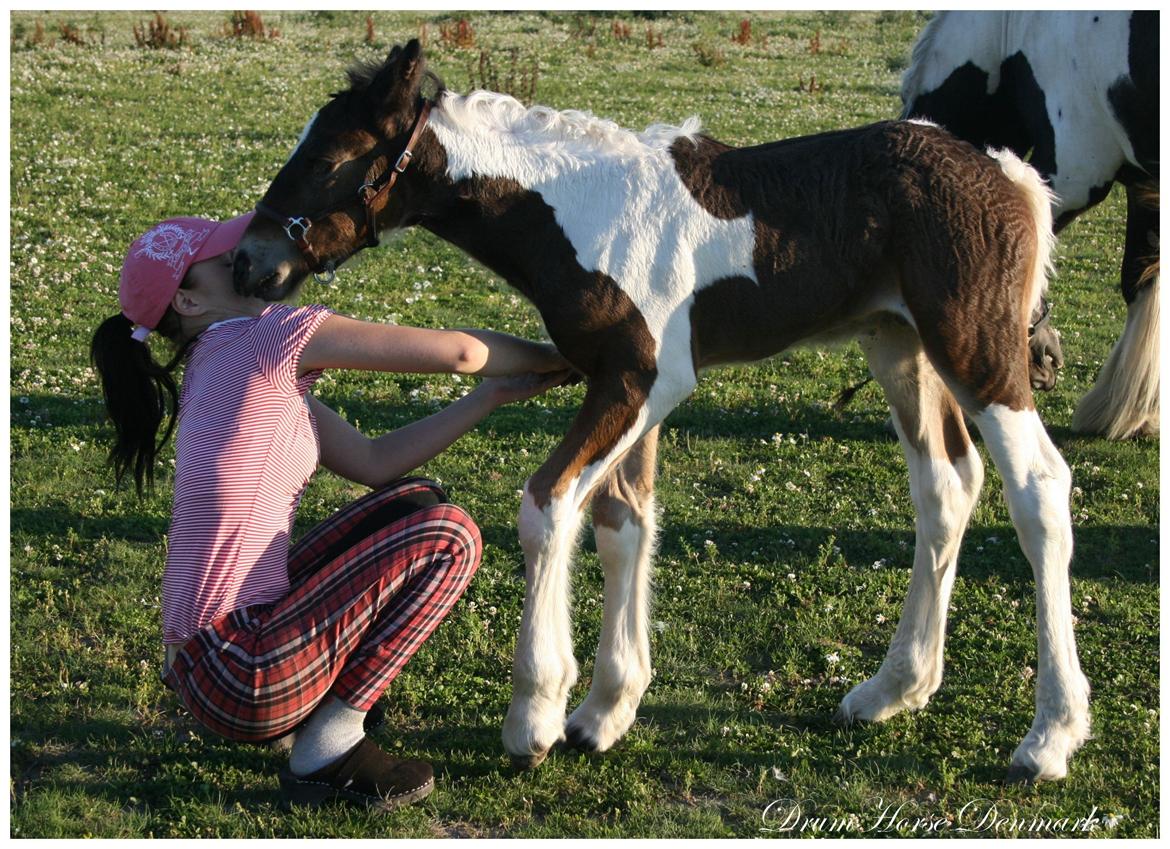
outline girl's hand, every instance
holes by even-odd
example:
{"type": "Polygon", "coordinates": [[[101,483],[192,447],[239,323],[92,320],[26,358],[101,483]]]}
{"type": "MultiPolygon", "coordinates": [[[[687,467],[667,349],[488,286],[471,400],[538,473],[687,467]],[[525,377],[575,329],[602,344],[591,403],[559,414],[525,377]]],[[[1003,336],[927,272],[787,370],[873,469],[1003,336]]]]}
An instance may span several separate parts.
{"type": "Polygon", "coordinates": [[[563,357],[555,346],[549,343],[531,343],[533,350],[533,361],[530,366],[530,371],[541,373],[556,372],[573,369],[570,363],[563,357]]]}
{"type": "Polygon", "coordinates": [[[531,372],[504,377],[491,377],[483,379],[478,390],[490,394],[495,404],[500,405],[528,399],[544,393],[550,389],[570,381],[574,374],[571,369],[563,367],[559,369],[542,372],[531,372]]]}

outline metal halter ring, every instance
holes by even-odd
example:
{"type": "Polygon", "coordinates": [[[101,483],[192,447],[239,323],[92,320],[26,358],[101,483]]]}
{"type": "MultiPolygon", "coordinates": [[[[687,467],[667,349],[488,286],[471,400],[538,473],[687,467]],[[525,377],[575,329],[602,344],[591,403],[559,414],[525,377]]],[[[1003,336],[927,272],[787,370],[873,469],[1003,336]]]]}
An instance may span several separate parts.
{"type": "Polygon", "coordinates": [[[336,279],[335,264],[331,261],[324,263],[324,268],[322,272],[314,272],[314,279],[320,284],[328,286],[336,279]]]}
{"type": "Polygon", "coordinates": [[[303,217],[290,217],[287,221],[283,228],[290,240],[296,242],[300,240],[304,240],[307,233],[312,225],[310,221],[303,217]],[[299,238],[293,235],[292,228],[301,227],[301,234],[299,238]]]}

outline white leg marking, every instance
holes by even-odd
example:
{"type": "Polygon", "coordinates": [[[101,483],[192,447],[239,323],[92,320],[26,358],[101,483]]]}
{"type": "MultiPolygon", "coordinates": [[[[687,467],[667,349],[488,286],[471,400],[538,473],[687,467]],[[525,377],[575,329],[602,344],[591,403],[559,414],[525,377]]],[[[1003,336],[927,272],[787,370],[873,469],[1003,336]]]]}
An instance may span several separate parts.
{"type": "Polygon", "coordinates": [[[581,519],[579,507],[566,498],[554,499],[541,510],[525,487],[519,519],[520,540],[526,558],[526,593],[513,664],[513,694],[502,732],[505,748],[520,765],[534,766],[563,735],[565,708],[569,691],[578,675],[571,641],[569,568],[581,519]]]}
{"type": "Polygon", "coordinates": [[[1073,542],[1069,509],[1070,471],[1050,440],[1035,410],[1016,411],[994,404],[973,417],[983,436],[990,454],[1003,479],[1006,500],[1022,549],[1032,565],[1036,583],[1038,670],[1036,678],[1036,714],[1032,728],[1012,756],[1012,776],[1034,780],[1055,780],[1066,775],[1068,758],[1090,736],[1089,685],[1081,671],[1077,656],[1071,616],[1069,569],[1073,542]]]}
{"type": "Polygon", "coordinates": [[[604,608],[602,628],[591,687],[588,696],[569,718],[566,735],[573,744],[589,750],[605,751],[624,735],[635,719],[637,707],[652,678],[648,629],[651,565],[656,533],[653,498],[645,502],[641,519],[627,519],[618,531],[601,525],[595,528],[596,545],[605,575],[604,608]]]}
{"type": "Polygon", "coordinates": [[[910,585],[899,624],[878,674],[853,688],[840,705],[839,718],[847,722],[857,719],[878,722],[906,709],[922,709],[941,683],[946,619],[961,541],[982,486],[983,468],[975,447],[968,442],[968,453],[954,462],[922,455],[903,435],[903,429],[895,410],[895,423],[902,441],[910,471],[911,495],[917,511],[915,556],[910,585]]]}

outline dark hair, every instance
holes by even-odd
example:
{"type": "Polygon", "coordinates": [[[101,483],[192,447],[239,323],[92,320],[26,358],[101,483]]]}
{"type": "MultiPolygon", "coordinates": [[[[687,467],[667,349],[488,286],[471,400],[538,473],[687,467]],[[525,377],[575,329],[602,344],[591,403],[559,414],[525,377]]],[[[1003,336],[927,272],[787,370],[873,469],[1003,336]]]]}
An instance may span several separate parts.
{"type": "Polygon", "coordinates": [[[91,344],[91,360],[100,375],[106,407],[117,433],[109,458],[119,485],[128,470],[132,470],[137,492],[141,496],[144,486],[153,486],[156,456],[171,435],[176,421],[178,393],[174,372],[195,338],[182,342],[178,316],[169,308],[155,331],[171,341],[176,350],[169,362],[162,364],[155,361],[146,343],[131,338],[133,323],[122,314],[111,316],[98,327],[91,344]],[[166,427],[161,440],[156,438],[165,418],[166,427]]]}

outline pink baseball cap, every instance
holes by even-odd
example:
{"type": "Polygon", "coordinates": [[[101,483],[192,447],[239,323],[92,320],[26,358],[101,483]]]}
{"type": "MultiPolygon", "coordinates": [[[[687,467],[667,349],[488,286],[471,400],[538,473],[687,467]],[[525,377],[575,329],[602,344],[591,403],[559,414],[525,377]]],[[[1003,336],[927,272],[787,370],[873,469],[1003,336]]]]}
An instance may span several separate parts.
{"type": "Polygon", "coordinates": [[[195,217],[177,217],[161,222],[136,240],[128,250],[120,273],[119,299],[124,315],[136,325],[132,333],[133,338],[143,342],[162,318],[189,268],[195,263],[216,257],[235,248],[255,213],[248,213],[221,223],[195,217]]]}

